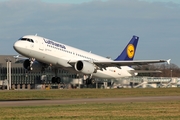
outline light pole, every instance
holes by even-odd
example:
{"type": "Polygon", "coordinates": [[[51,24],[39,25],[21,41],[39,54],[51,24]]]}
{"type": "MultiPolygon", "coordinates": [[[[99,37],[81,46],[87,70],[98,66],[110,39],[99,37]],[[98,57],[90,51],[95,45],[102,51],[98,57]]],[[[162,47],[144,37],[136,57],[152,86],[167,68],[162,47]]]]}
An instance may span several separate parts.
{"type": "Polygon", "coordinates": [[[171,80],[172,78],[172,71],[174,70],[171,70],[171,80]]]}
{"type": "Polygon", "coordinates": [[[8,83],[7,90],[11,89],[11,60],[10,59],[6,59],[7,67],[7,79],[8,83]]]}

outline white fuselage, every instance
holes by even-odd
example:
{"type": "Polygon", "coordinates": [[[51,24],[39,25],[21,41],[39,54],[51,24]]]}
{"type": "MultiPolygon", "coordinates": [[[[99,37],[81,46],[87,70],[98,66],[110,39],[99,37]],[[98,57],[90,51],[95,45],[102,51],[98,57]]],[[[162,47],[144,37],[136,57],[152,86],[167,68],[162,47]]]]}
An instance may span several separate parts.
{"type": "MultiPolygon", "coordinates": [[[[25,38],[30,38],[34,41],[28,41],[18,40],[14,45],[14,49],[19,53],[26,57],[30,58],[34,58],[38,61],[51,65],[55,67],[61,67],[65,69],[69,69],[74,71],[75,72],[77,71],[67,62],[72,61],[84,60],[93,61],[100,61],[98,60],[105,61],[113,61],[109,59],[104,57],[93,54],[94,53],[84,51],[70,46],[41,37],[37,36],[29,35],[27,36],[22,36],[25,38]]],[[[121,66],[120,68],[114,67],[108,67],[105,69],[101,70],[97,70],[97,72],[92,74],[94,78],[95,77],[100,78],[105,78],[110,79],[108,78],[113,78],[117,79],[121,77],[126,77],[131,76],[133,75],[129,73],[130,70],[134,70],[130,67],[126,66],[121,66]]]]}

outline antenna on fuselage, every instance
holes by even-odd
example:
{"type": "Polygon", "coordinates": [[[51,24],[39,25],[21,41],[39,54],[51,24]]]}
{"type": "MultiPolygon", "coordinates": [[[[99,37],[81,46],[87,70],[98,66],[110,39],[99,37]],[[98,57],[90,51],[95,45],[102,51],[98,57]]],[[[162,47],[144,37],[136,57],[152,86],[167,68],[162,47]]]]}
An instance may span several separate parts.
{"type": "Polygon", "coordinates": [[[37,36],[37,33],[34,35],[37,36]]]}

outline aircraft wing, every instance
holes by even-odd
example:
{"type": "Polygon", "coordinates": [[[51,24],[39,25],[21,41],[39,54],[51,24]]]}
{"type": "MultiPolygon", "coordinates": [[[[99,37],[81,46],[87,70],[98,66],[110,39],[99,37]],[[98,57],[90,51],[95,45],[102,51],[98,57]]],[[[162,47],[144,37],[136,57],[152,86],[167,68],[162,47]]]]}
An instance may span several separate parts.
{"type": "Polygon", "coordinates": [[[107,67],[114,67],[117,66],[115,67],[124,66],[135,66],[133,65],[137,66],[142,65],[147,65],[153,63],[157,63],[168,62],[166,63],[170,64],[170,59],[168,60],[140,60],[126,61],[103,61],[105,62],[101,61],[94,61],[93,63],[97,65],[97,66],[101,66],[102,68],[107,67]]]}
{"type": "MultiPolygon", "coordinates": [[[[154,63],[158,63],[167,62],[169,65],[170,63],[170,59],[168,60],[140,60],[126,61],[92,61],[94,62],[90,61],[88,61],[94,64],[100,68],[113,67],[128,66],[133,66],[146,65],[154,63]]],[[[69,61],[69,64],[73,65],[78,61],[69,61]]],[[[86,59],[85,61],[87,61],[86,59]]]]}
{"type": "Polygon", "coordinates": [[[108,62],[110,61],[106,62],[100,61],[96,61],[93,63],[99,66],[111,67],[116,66],[130,66],[137,65],[135,66],[143,65],[147,65],[152,63],[156,63],[169,62],[166,60],[135,60],[131,61],[112,61],[108,62]]]}

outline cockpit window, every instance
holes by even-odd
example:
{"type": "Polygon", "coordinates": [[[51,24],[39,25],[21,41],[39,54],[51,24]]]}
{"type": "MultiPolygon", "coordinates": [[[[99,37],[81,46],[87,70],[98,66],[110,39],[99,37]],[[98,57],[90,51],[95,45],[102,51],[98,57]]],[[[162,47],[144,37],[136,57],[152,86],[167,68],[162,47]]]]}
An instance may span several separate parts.
{"type": "Polygon", "coordinates": [[[21,38],[18,40],[26,41],[34,43],[35,42],[31,39],[27,38],[21,38]]]}

